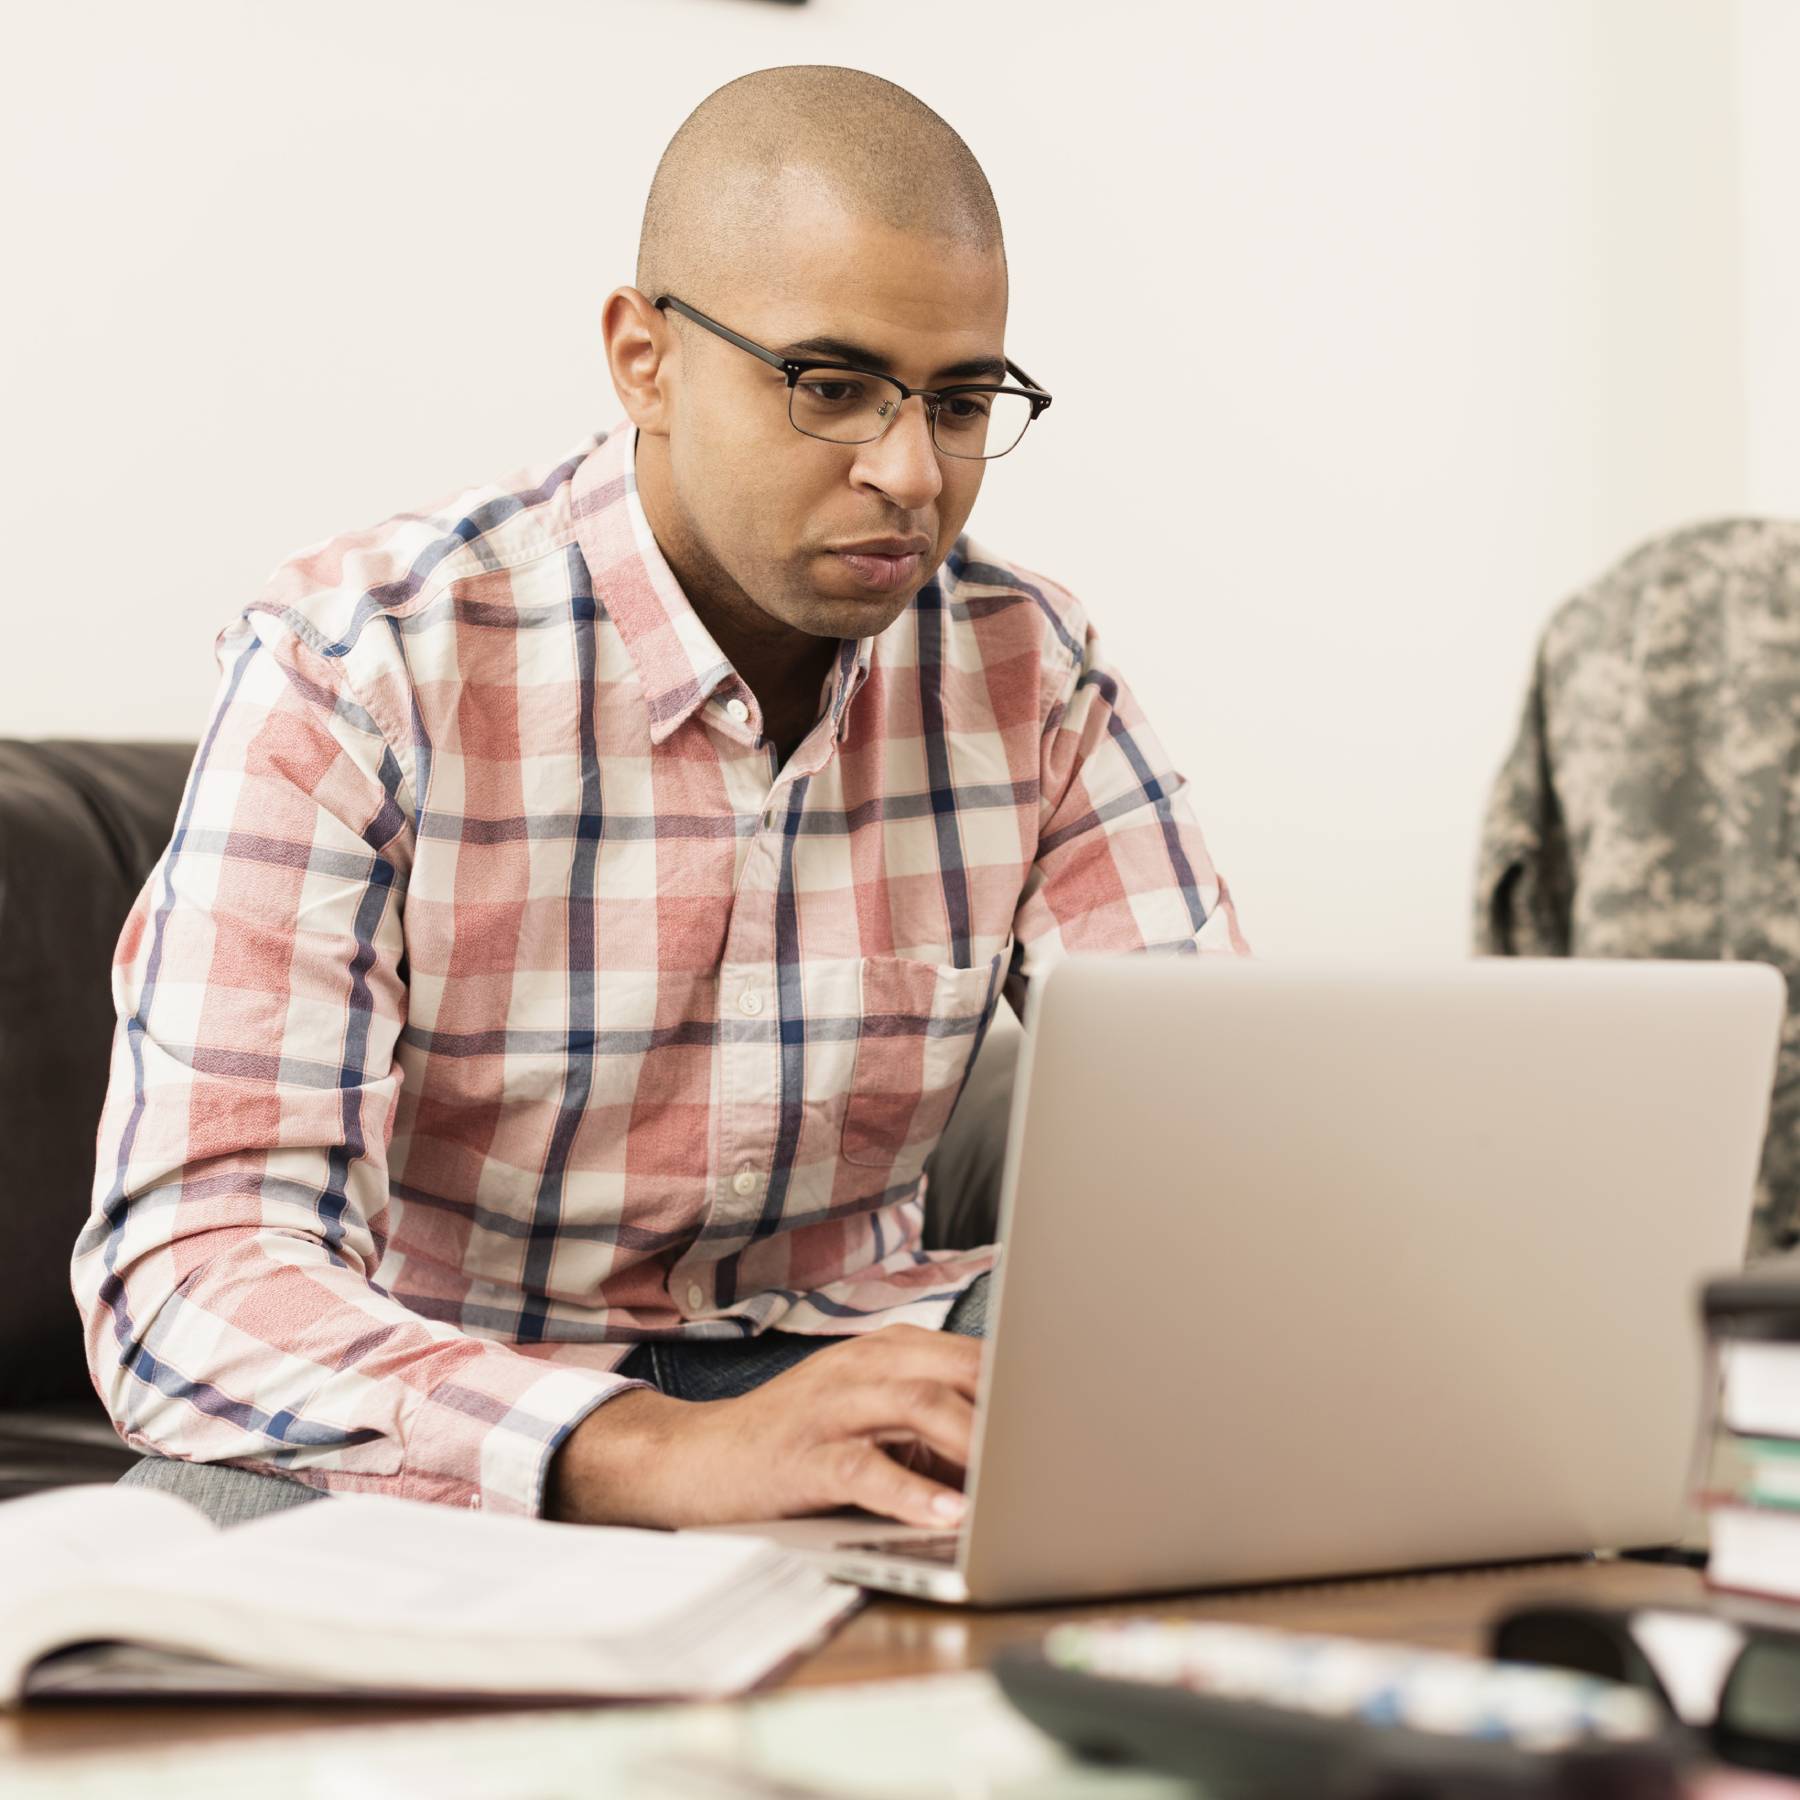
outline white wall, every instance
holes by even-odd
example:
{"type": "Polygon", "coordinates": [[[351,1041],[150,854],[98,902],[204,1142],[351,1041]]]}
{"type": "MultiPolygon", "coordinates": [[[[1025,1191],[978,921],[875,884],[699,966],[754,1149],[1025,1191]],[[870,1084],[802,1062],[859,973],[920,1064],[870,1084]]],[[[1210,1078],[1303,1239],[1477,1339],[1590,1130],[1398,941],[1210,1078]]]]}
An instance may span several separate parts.
{"type": "Polygon", "coordinates": [[[1800,72],[1800,5],[1793,0],[1739,0],[1742,186],[1745,297],[1744,364],[1748,392],[1747,509],[1755,512],[1800,517],[1800,107],[1795,104],[1796,77],[1800,72]]]}
{"type": "Polygon", "coordinates": [[[1,212],[17,277],[0,288],[5,486],[15,519],[0,670],[0,732],[193,736],[212,694],[211,636],[291,548],[561,449],[616,413],[595,341],[598,300],[631,270],[640,202],[662,143],[705,91],[747,68],[798,60],[853,62],[908,84],[959,127],[987,167],[1005,214],[1014,279],[1011,351],[1059,395],[1055,411],[983,493],[977,533],[1086,596],[1183,769],[1260,949],[1457,952],[1465,942],[1473,836],[1487,781],[1510,733],[1533,634],[1554,602],[1648,532],[1746,504],[1750,444],[1762,480],[1778,425],[1744,406],[1738,87],[1762,95],[1764,129],[1800,65],[1788,31],[1779,71],[1739,51],[1736,5],[1715,0],[1186,0],[1086,8],[973,0],[817,0],[796,9],[741,0],[334,0],[282,11],[223,0],[95,1],[13,25],[1,212]]]}

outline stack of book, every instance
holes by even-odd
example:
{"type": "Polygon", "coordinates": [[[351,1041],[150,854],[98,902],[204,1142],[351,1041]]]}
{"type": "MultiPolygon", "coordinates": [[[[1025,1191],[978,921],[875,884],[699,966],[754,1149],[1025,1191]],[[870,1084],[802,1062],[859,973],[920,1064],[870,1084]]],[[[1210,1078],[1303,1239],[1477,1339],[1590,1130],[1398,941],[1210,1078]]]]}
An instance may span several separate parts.
{"type": "Polygon", "coordinates": [[[1707,1581],[1716,1589],[1800,1603],[1800,1256],[1764,1262],[1750,1273],[1710,1281],[1703,1291],[1703,1312],[1708,1335],[1720,1358],[1719,1423],[1723,1430],[1713,1456],[1713,1487],[1704,1496],[1711,1547],[1707,1581]]]}

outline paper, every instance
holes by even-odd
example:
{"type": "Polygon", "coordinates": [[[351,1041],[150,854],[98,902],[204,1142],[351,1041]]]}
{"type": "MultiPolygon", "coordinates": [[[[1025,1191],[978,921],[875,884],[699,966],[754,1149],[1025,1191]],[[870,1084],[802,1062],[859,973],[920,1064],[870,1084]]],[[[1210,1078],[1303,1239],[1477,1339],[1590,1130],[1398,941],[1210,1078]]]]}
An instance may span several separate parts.
{"type": "Polygon", "coordinates": [[[40,1769],[7,1770],[7,1800],[240,1800],[245,1793],[278,1792],[289,1800],[574,1800],[615,1793],[683,1800],[773,1797],[797,1800],[1192,1800],[1192,1785],[1156,1774],[1080,1764],[1014,1711],[986,1674],[971,1673],[781,1694],[733,1705],[565,1710],[300,1732],[280,1729],[254,1740],[57,1755],[40,1769]]]}

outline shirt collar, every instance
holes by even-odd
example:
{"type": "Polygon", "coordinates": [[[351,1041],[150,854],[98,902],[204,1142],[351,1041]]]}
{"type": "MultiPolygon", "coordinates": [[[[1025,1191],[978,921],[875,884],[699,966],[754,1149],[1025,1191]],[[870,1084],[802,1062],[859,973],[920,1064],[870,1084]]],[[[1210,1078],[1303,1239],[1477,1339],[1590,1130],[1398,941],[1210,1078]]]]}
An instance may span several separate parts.
{"type": "MultiPolygon", "coordinates": [[[[648,524],[635,478],[636,428],[623,423],[605,435],[574,476],[571,503],[577,541],[589,571],[591,585],[637,668],[649,713],[651,742],[660,745],[722,686],[742,681],[699,617],[668,564],[648,524]]],[[[848,708],[870,672],[875,638],[842,641],[829,704],[835,738],[844,735],[848,708]]]]}
{"type": "Polygon", "coordinates": [[[660,550],[644,514],[634,475],[636,429],[624,423],[606,435],[577,471],[572,485],[571,508],[577,541],[588,570],[593,592],[618,632],[638,672],[648,710],[652,743],[661,744],[723,684],[738,681],[734,670],[691,605],[660,550]]]}
{"type": "Polygon", "coordinates": [[[839,665],[840,676],[830,705],[835,735],[841,738],[844,734],[848,709],[867,677],[871,666],[875,638],[871,636],[854,641],[854,655],[849,661],[848,672],[844,673],[845,663],[841,655],[839,665]]]}

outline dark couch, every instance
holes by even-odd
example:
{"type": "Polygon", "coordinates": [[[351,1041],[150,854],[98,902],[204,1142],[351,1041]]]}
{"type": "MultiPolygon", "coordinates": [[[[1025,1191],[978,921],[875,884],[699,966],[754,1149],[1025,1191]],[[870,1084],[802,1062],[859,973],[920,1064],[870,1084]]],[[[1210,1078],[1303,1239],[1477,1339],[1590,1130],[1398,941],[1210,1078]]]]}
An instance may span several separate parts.
{"type": "Polygon", "coordinates": [[[96,1127],[104,1095],[113,1022],[109,975],[112,952],[127,910],[170,836],[193,745],[0,741],[0,1222],[0,1498],[64,1482],[112,1479],[133,1460],[99,1407],[88,1378],[68,1272],[70,1250],[89,1210],[96,1127]]]}
{"type": "MultiPolygon", "coordinates": [[[[95,1134],[106,1086],[114,1017],[108,972],[122,921],[173,830],[194,745],[0,740],[0,1342],[0,1499],[62,1483],[111,1480],[136,1458],[120,1442],[92,1391],[68,1275],[69,1252],[90,1208],[95,1134]]],[[[992,1241],[1016,1034],[994,1031],[933,1162],[926,1242],[962,1245],[992,1241]]]]}

